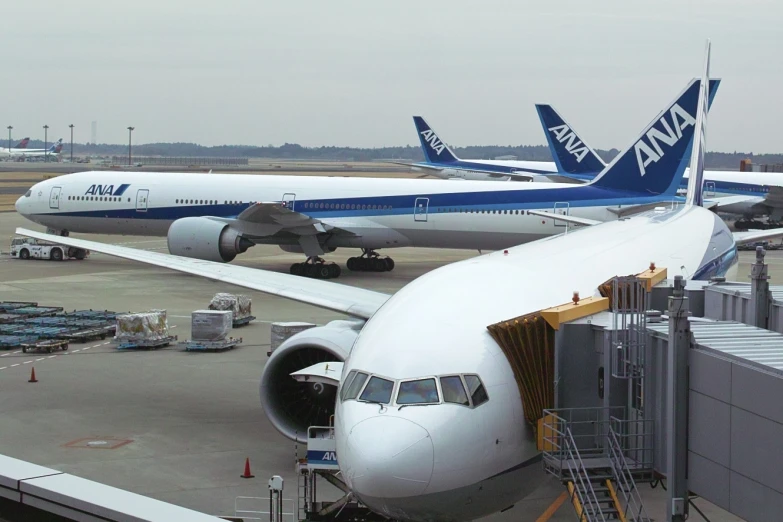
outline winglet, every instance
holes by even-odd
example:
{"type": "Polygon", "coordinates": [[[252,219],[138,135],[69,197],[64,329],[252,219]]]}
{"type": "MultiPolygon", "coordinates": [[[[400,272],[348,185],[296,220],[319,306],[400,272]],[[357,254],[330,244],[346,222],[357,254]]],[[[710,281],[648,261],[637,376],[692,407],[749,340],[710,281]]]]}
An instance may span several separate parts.
{"type": "Polygon", "coordinates": [[[551,152],[559,172],[564,172],[572,174],[595,174],[602,171],[606,165],[594,151],[575,131],[551,105],[543,104],[535,104],[551,152]]]}
{"type": "Polygon", "coordinates": [[[452,163],[459,160],[446,144],[442,141],[434,131],[421,116],[414,116],[413,118],[424,154],[427,161],[431,163],[452,163]]]}
{"type": "Polygon", "coordinates": [[[686,205],[703,205],[703,186],[704,164],[706,145],[706,133],[709,97],[708,87],[709,83],[709,72],[711,49],[711,43],[709,38],[706,43],[705,60],[700,84],[699,99],[690,164],[689,179],[686,197],[686,205]]]}

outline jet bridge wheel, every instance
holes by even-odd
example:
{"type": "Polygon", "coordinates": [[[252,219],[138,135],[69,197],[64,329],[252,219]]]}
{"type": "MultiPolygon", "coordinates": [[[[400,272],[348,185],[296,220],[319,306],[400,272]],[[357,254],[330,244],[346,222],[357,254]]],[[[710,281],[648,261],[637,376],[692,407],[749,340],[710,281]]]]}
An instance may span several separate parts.
{"type": "Polygon", "coordinates": [[[308,259],[305,263],[295,263],[290,266],[290,274],[319,279],[328,279],[340,277],[341,269],[336,263],[327,263],[321,258],[316,257],[308,259]]]}
{"type": "Polygon", "coordinates": [[[373,250],[367,249],[363,249],[363,254],[359,257],[352,257],[347,260],[347,268],[352,271],[366,271],[381,272],[392,271],[396,265],[391,257],[381,257],[378,253],[373,250]]]}

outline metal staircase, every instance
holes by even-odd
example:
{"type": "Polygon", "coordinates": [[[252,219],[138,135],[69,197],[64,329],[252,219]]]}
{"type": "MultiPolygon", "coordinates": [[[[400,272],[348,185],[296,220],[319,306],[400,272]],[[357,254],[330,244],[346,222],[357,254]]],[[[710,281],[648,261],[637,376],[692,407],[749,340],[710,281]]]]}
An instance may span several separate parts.
{"type": "Polygon", "coordinates": [[[652,478],[652,430],[652,423],[648,421],[626,421],[609,413],[620,413],[624,408],[581,408],[577,409],[546,410],[542,425],[543,461],[545,470],[558,477],[568,490],[573,507],[580,522],[603,522],[617,520],[624,522],[650,522],[636,486],[636,479],[648,480],[652,478]]]}

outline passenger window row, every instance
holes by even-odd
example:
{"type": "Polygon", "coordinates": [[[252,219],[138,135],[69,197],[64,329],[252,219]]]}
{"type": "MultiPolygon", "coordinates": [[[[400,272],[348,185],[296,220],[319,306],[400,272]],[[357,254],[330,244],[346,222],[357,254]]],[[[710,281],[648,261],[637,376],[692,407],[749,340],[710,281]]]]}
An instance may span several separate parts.
{"type": "Polygon", "coordinates": [[[492,210],[480,209],[458,208],[438,208],[437,213],[458,213],[491,214],[518,215],[525,215],[524,210],[492,210]]]}
{"type": "Polygon", "coordinates": [[[388,210],[392,209],[392,205],[371,205],[363,204],[341,203],[305,203],[303,208],[307,209],[341,210],[388,210]]]}
{"type": "MultiPolygon", "coordinates": [[[[121,202],[122,198],[117,196],[68,196],[68,201],[98,201],[117,202],[121,202]]],[[[128,198],[128,202],[130,202],[130,198],[128,198]]]]}
{"type": "Polygon", "coordinates": [[[348,374],[341,388],[340,397],[341,401],[352,400],[383,404],[394,404],[398,406],[448,403],[471,407],[477,407],[490,399],[478,375],[472,374],[452,375],[397,381],[355,370],[348,374]]]}
{"type": "MultiPolygon", "coordinates": [[[[219,200],[211,200],[189,199],[176,199],[174,204],[203,205],[214,205],[219,204],[219,200]]],[[[223,205],[238,205],[245,204],[241,201],[232,201],[224,200],[223,205]]]]}

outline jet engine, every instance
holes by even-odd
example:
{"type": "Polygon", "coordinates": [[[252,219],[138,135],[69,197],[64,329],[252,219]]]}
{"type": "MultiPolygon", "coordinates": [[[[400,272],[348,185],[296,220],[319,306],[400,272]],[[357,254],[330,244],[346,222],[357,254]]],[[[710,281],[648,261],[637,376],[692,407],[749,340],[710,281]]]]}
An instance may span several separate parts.
{"type": "Polygon", "coordinates": [[[174,255],[218,262],[231,262],[238,254],[243,253],[255,243],[245,238],[228,224],[223,222],[203,217],[186,217],[174,221],[169,228],[167,239],[169,252],[174,255]]]}
{"type": "Polygon", "coordinates": [[[320,383],[300,382],[291,377],[291,373],[298,371],[318,363],[334,361],[343,362],[347,358],[364,323],[359,320],[335,320],[324,326],[311,328],[290,337],[273,352],[263,370],[260,383],[260,398],[265,414],[276,429],[286,437],[297,442],[306,443],[308,427],[316,425],[327,426],[335,410],[337,387],[320,383]]]}

